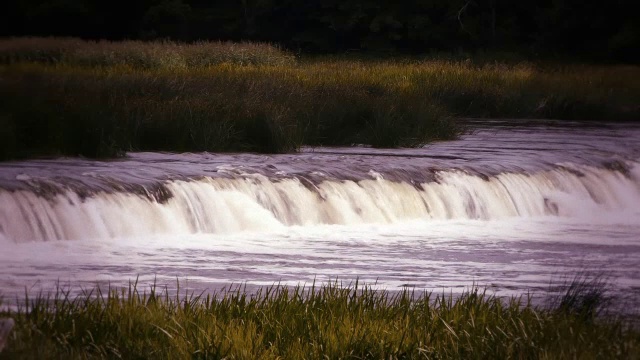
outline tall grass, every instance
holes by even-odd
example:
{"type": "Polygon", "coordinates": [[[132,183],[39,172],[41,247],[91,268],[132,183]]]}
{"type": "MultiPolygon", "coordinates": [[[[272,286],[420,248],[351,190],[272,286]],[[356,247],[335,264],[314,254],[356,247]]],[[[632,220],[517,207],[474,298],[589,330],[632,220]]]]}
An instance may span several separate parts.
{"type": "Polygon", "coordinates": [[[417,295],[407,290],[394,294],[356,285],[344,287],[334,283],[316,287],[265,287],[250,295],[241,287],[211,295],[170,296],[168,291],[151,288],[142,292],[133,284],[125,289],[110,289],[104,292],[97,288],[74,298],[62,288],[52,295],[29,299],[19,310],[0,313],[15,318],[16,327],[1,358],[190,358],[289,359],[352,358],[356,359],[407,358],[517,358],[546,359],[637,358],[640,354],[640,333],[616,318],[587,320],[582,316],[537,308],[521,298],[502,300],[474,288],[457,298],[429,293],[417,295]]]}
{"type": "Polygon", "coordinates": [[[225,63],[241,65],[291,65],[295,63],[295,56],[272,45],[261,43],[201,42],[187,44],[168,41],[158,42],[126,41],[117,42],[103,41],[86,41],[74,38],[50,38],[28,37],[19,38],[0,39],[0,63],[6,64],[28,62],[34,62],[52,64],[63,64],[93,67],[127,65],[139,68],[151,68],[178,69],[210,66],[225,63]]]}
{"type": "Polygon", "coordinates": [[[640,66],[574,66],[554,67],[529,64],[510,64],[407,60],[365,61],[324,58],[295,60],[285,53],[266,45],[243,44],[109,43],[91,43],[70,39],[11,39],[0,41],[0,57],[5,64],[0,66],[0,160],[43,155],[81,155],[93,157],[111,157],[138,150],[291,152],[305,145],[345,146],[364,144],[380,147],[403,147],[420,146],[431,141],[453,139],[462,132],[455,117],[528,118],[546,118],[580,120],[639,120],[640,86],[636,80],[640,75],[640,66]],[[238,60],[235,51],[244,47],[255,52],[255,61],[238,60]],[[181,66],[170,65],[175,52],[181,66]],[[84,56],[93,60],[79,60],[84,56]]]}
{"type": "Polygon", "coordinates": [[[608,294],[610,287],[610,281],[608,277],[601,273],[580,272],[576,274],[571,278],[565,278],[563,284],[558,287],[559,292],[554,296],[550,297],[547,306],[548,309],[553,309],[561,314],[568,314],[581,317],[587,320],[592,320],[600,316],[606,315],[605,313],[610,310],[612,299],[608,294]]]}
{"type": "Polygon", "coordinates": [[[128,67],[82,68],[60,65],[53,67],[34,64],[20,64],[0,68],[0,119],[4,133],[0,156],[4,158],[28,157],[40,154],[81,155],[96,157],[111,157],[130,150],[205,151],[252,151],[273,153],[294,151],[303,145],[339,145],[368,144],[381,147],[416,146],[435,140],[455,138],[460,131],[442,107],[412,93],[398,92],[394,86],[378,85],[364,86],[363,81],[349,83],[338,77],[308,78],[309,73],[303,69],[284,67],[243,67],[223,65],[195,70],[141,70],[128,67]]]}

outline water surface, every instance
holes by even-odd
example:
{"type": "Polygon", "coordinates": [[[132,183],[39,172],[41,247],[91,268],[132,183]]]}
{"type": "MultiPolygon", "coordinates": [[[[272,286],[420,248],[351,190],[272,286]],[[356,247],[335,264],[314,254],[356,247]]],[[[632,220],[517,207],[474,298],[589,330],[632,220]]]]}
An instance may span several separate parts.
{"type": "Polygon", "coordinates": [[[0,163],[0,292],[10,299],[27,291],[52,290],[58,282],[78,288],[103,283],[119,286],[137,278],[143,285],[155,281],[172,288],[179,279],[182,288],[214,291],[235,282],[251,285],[292,284],[338,280],[348,283],[356,279],[390,290],[409,288],[458,292],[476,283],[504,295],[547,290],[551,284],[563,281],[562,275],[586,269],[605,273],[612,278],[615,293],[640,296],[640,126],[625,124],[581,124],[549,122],[520,123],[495,121],[470,123],[470,132],[457,141],[434,143],[420,149],[308,148],[290,155],[130,153],[125,159],[104,162],[81,159],[36,160],[0,163]]]}

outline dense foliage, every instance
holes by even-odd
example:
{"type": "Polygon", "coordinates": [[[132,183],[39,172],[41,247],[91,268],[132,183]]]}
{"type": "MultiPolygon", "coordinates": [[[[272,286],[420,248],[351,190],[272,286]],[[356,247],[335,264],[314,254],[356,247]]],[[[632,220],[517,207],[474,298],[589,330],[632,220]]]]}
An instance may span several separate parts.
{"type": "Polygon", "coordinates": [[[94,39],[167,39],[187,41],[205,40],[262,41],[276,43],[295,51],[326,52],[362,51],[420,53],[432,52],[467,53],[487,51],[516,53],[520,56],[568,57],[593,60],[638,62],[635,52],[640,46],[640,25],[630,0],[600,0],[587,2],[575,0],[414,0],[394,1],[372,0],[247,0],[231,1],[209,0],[148,0],[126,1],[62,0],[23,0],[7,2],[0,10],[0,36],[38,35],[43,36],[73,36],[94,39]]]}

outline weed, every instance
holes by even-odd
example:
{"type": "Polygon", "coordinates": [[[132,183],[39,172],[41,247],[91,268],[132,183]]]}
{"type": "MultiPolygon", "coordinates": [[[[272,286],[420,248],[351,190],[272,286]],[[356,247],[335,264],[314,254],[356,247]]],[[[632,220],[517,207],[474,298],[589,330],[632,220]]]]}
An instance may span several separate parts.
{"type": "Polygon", "coordinates": [[[611,299],[607,294],[610,286],[608,277],[602,274],[590,274],[586,272],[577,273],[572,279],[566,279],[565,283],[559,288],[559,294],[551,298],[548,305],[549,309],[564,314],[569,314],[578,316],[588,320],[594,319],[610,307],[611,299]]]}

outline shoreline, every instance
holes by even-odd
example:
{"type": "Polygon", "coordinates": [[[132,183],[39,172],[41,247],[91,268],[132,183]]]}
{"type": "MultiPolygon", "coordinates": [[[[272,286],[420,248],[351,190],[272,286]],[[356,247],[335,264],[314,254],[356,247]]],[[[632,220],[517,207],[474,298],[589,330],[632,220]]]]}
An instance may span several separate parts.
{"type": "Polygon", "coordinates": [[[67,57],[59,55],[62,39],[42,39],[13,50],[10,40],[0,40],[0,64],[0,160],[23,159],[41,156],[82,156],[92,158],[114,158],[131,151],[291,153],[305,146],[349,146],[363,144],[379,148],[416,147],[436,141],[457,139],[464,131],[460,118],[501,118],[620,121],[640,121],[640,88],[632,81],[640,75],[640,66],[547,65],[540,67],[532,63],[476,65],[465,61],[427,60],[416,62],[325,59],[297,61],[284,52],[266,45],[209,43],[181,46],[171,43],[74,43],[67,57]],[[238,54],[240,45],[252,49],[253,62],[246,64],[238,54]],[[174,53],[184,57],[189,66],[175,66],[165,58],[174,53]],[[61,57],[52,63],[49,56],[61,57]]]}

